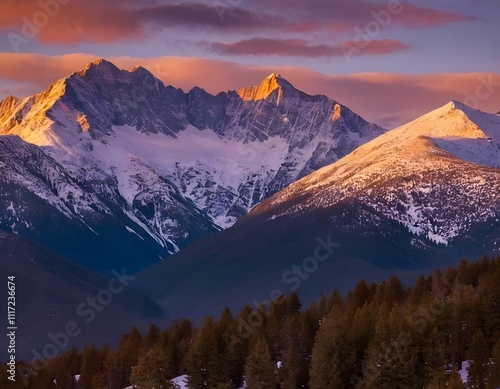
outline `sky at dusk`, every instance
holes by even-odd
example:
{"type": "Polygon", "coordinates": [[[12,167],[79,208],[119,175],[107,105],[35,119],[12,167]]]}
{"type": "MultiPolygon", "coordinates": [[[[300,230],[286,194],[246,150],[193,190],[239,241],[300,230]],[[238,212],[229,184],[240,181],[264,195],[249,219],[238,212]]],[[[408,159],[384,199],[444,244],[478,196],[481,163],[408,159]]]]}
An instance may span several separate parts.
{"type": "Polygon", "coordinates": [[[224,0],[173,1],[169,0],[2,0],[0,4],[0,99],[11,94],[21,97],[42,91],[48,84],[81,68],[91,61],[103,56],[125,70],[141,63],[166,83],[188,90],[195,84],[213,93],[258,83],[271,72],[278,72],[298,88],[310,94],[324,94],[349,106],[367,119],[388,127],[393,127],[452,100],[459,100],[485,111],[496,112],[500,110],[500,0],[488,0],[224,0]]]}

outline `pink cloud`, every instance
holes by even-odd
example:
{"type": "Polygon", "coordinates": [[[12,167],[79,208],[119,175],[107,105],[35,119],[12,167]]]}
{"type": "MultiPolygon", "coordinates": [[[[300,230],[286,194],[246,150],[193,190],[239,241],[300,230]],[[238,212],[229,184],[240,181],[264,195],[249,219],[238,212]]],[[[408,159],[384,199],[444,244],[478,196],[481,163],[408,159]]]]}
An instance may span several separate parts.
{"type": "Polygon", "coordinates": [[[34,29],[36,38],[41,42],[52,43],[75,44],[80,42],[103,43],[115,42],[126,39],[131,40],[142,40],[158,29],[181,28],[191,31],[208,29],[220,32],[242,32],[268,30],[285,31],[311,31],[320,28],[319,24],[313,21],[306,23],[287,20],[277,14],[268,14],[239,7],[221,6],[216,2],[208,4],[192,2],[183,2],[179,4],[159,3],[153,1],[140,3],[129,0],[122,1],[114,0],[103,1],[99,0],[88,0],[84,2],[65,0],[46,0],[41,2],[53,4],[49,8],[40,5],[40,0],[2,0],[2,11],[0,15],[0,28],[20,35],[29,30],[28,37],[34,29]]]}
{"type": "MultiPolygon", "coordinates": [[[[488,112],[498,112],[500,108],[500,73],[433,74],[429,75],[386,74],[368,73],[345,75],[327,75],[307,69],[291,66],[247,66],[231,62],[197,58],[171,57],[147,58],[111,57],[108,59],[121,68],[128,69],[140,64],[147,68],[165,83],[179,87],[186,91],[190,90],[193,86],[199,86],[211,93],[215,94],[221,91],[236,90],[244,86],[259,84],[269,73],[279,72],[297,88],[309,94],[324,94],[348,106],[366,119],[380,124],[389,128],[413,119],[452,100],[458,100],[469,104],[476,103],[479,109],[488,112]]],[[[3,97],[19,88],[28,93],[40,92],[50,83],[84,67],[87,63],[97,58],[86,54],[73,54],[53,57],[35,54],[12,54],[0,53],[0,77],[8,81],[2,86],[3,97]]]]}
{"type": "Polygon", "coordinates": [[[90,0],[85,2],[53,0],[40,1],[36,0],[2,0],[2,11],[0,15],[0,27],[7,31],[29,38],[35,37],[41,42],[72,44],[83,42],[101,42],[105,43],[114,42],[123,39],[143,39],[145,35],[142,22],[134,13],[129,0],[121,2],[115,0],[105,1],[90,0]],[[45,6],[40,4],[51,4],[45,6]]]}
{"type": "Polygon", "coordinates": [[[476,20],[474,17],[452,12],[434,9],[425,8],[410,4],[404,3],[404,7],[402,12],[398,16],[394,18],[395,23],[414,28],[438,26],[453,23],[476,20]]]}
{"type": "Polygon", "coordinates": [[[341,0],[311,0],[307,1],[299,0],[273,0],[271,3],[266,0],[256,0],[260,6],[264,6],[273,11],[288,12],[292,17],[299,15],[303,17],[319,21],[328,21],[334,23],[344,23],[348,22],[352,26],[362,27],[361,25],[374,19],[374,14],[387,13],[384,11],[391,11],[390,24],[391,22],[409,27],[426,27],[443,25],[451,23],[475,20],[473,17],[452,11],[428,8],[415,5],[403,0],[389,0],[377,3],[369,0],[353,0],[349,1],[341,0]]]}
{"type": "Polygon", "coordinates": [[[256,37],[232,43],[213,43],[207,44],[210,50],[219,54],[237,56],[243,55],[258,56],[280,56],[303,57],[332,57],[345,55],[352,50],[357,54],[387,54],[409,49],[409,46],[399,41],[386,39],[384,40],[373,40],[363,49],[357,47],[356,42],[344,42],[339,45],[319,44],[314,44],[307,40],[303,39],[275,39],[256,37]]]}
{"type": "MultiPolygon", "coordinates": [[[[365,0],[312,0],[308,1],[296,0],[274,0],[270,2],[259,0],[255,3],[244,2],[233,7],[230,2],[182,2],[178,4],[157,1],[135,2],[131,0],[88,0],[84,2],[65,0],[2,0],[0,16],[0,29],[19,34],[26,25],[26,20],[31,22],[38,20],[40,25],[35,38],[42,42],[69,44],[76,44],[80,42],[107,43],[125,40],[145,40],[154,28],[180,28],[191,32],[197,30],[203,31],[208,30],[220,33],[232,32],[243,33],[260,33],[264,31],[275,31],[283,34],[323,32],[334,34],[351,31],[355,27],[363,27],[365,23],[373,19],[373,13],[386,12],[387,4],[375,3],[365,0]],[[51,7],[39,5],[51,3],[51,7]]],[[[426,27],[471,20],[471,17],[454,12],[425,8],[401,2],[403,11],[391,17],[391,22],[409,27],[426,27]]]]}

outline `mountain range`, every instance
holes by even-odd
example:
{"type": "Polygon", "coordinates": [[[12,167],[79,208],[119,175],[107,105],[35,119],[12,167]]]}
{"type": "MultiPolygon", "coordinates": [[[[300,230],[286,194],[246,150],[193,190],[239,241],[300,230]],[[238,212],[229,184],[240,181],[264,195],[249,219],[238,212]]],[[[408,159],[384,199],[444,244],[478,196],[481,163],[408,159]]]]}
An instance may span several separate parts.
{"type": "Polygon", "coordinates": [[[346,107],[324,96],[311,96],[299,91],[278,74],[272,74],[259,85],[212,95],[197,87],[187,93],[164,84],[141,66],[126,72],[101,59],[51,85],[42,93],[22,99],[8,97],[0,103],[0,159],[3,173],[0,177],[0,206],[7,211],[0,215],[0,229],[23,235],[39,243],[52,247],[71,259],[97,270],[106,271],[122,265],[135,272],[203,237],[230,226],[259,202],[306,175],[343,157],[360,145],[385,132],[378,126],[367,122],[346,107]]]}
{"type": "Polygon", "coordinates": [[[299,180],[255,207],[231,228],[194,244],[170,258],[147,269],[138,277],[136,286],[160,305],[167,315],[176,316],[189,315],[197,317],[208,312],[217,315],[226,305],[236,309],[243,304],[256,305],[281,292],[288,294],[295,290],[306,303],[336,288],[345,293],[362,277],[369,281],[378,281],[395,273],[407,282],[418,273],[445,267],[461,258],[477,258],[485,254],[498,255],[500,247],[500,172],[498,166],[500,151],[500,116],[477,111],[457,102],[450,102],[444,106],[396,129],[390,131],[363,145],[342,159],[299,180]]]}
{"type": "MultiPolygon", "coordinates": [[[[127,293],[117,299],[96,328],[102,334],[112,334],[116,319],[131,324],[150,316],[156,320],[172,320],[187,316],[197,320],[207,314],[218,315],[224,306],[238,309],[297,291],[305,304],[336,288],[345,293],[361,278],[375,282],[396,273],[407,283],[418,275],[469,258],[500,253],[500,115],[477,111],[455,100],[390,132],[366,121],[343,105],[323,95],[310,96],[296,89],[279,74],[272,73],[258,85],[212,95],[197,87],[188,92],[167,86],[142,67],[122,71],[108,61],[100,60],[52,84],[42,93],[22,99],[9,97],[0,102],[0,237],[2,270],[7,275],[11,269],[43,291],[34,307],[29,293],[22,296],[27,311],[37,311],[35,320],[67,320],[75,303],[101,290],[115,270],[137,274],[127,293]]],[[[44,334],[33,331],[33,342],[27,339],[26,350],[44,334]]],[[[78,341],[93,341],[91,332],[78,341]]]]}

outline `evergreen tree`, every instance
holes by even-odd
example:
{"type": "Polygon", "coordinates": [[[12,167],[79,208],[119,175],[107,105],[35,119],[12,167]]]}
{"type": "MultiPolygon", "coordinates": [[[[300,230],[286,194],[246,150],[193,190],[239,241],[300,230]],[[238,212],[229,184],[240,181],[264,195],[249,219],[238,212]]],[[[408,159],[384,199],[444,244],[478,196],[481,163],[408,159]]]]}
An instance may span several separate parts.
{"type": "Polygon", "coordinates": [[[186,371],[189,376],[188,385],[190,389],[210,389],[215,387],[222,382],[222,378],[220,362],[218,356],[218,346],[215,327],[211,317],[206,317],[201,328],[196,335],[186,357],[186,371]]]}
{"type": "Polygon", "coordinates": [[[446,297],[448,289],[444,282],[443,281],[444,278],[442,274],[442,271],[438,268],[435,272],[432,278],[432,292],[433,294],[438,300],[443,301],[447,298],[446,297]]]}
{"type": "Polygon", "coordinates": [[[301,339],[303,344],[305,348],[306,355],[311,355],[314,344],[314,339],[316,334],[320,327],[320,319],[319,312],[317,306],[315,302],[313,302],[310,307],[301,317],[302,323],[301,327],[302,327],[301,339]]]}
{"type": "Polygon", "coordinates": [[[487,384],[488,389],[495,389],[500,387],[500,337],[495,344],[492,351],[492,358],[493,360],[489,367],[489,375],[488,386],[487,384]]]}
{"type": "Polygon", "coordinates": [[[79,373],[81,365],[81,356],[75,348],[55,359],[52,364],[54,368],[55,377],[54,382],[54,387],[57,389],[75,389],[77,388],[75,376],[79,373]]]}
{"type": "Polygon", "coordinates": [[[287,317],[294,315],[299,314],[302,307],[302,304],[299,297],[294,291],[289,297],[287,301],[287,317]]]}
{"type": "Polygon", "coordinates": [[[133,327],[132,331],[128,334],[122,337],[120,347],[120,354],[124,364],[130,370],[132,366],[136,366],[138,362],[139,355],[142,342],[142,337],[139,331],[136,327],[133,327]]]}
{"type": "Polygon", "coordinates": [[[287,301],[288,301],[284,294],[283,294],[271,303],[273,303],[273,310],[276,316],[278,323],[282,323],[284,322],[287,315],[288,310],[287,305],[287,301]]]}
{"type": "MultiPolygon", "coordinates": [[[[276,358],[282,350],[282,343],[281,345],[282,337],[282,332],[283,324],[279,322],[277,317],[274,311],[273,311],[265,323],[264,329],[264,333],[269,345],[271,356],[272,358],[276,358]]],[[[248,355],[248,346],[245,353],[248,355]]]]}
{"type": "Polygon", "coordinates": [[[84,350],[82,358],[82,365],[80,373],[80,378],[78,382],[82,389],[93,389],[92,385],[92,381],[95,375],[102,371],[103,367],[104,358],[102,353],[95,348],[93,344],[89,344],[84,350]]]}
{"type": "Polygon", "coordinates": [[[234,341],[237,332],[236,323],[229,308],[226,307],[223,311],[221,317],[215,326],[218,349],[218,357],[220,361],[222,380],[224,383],[228,383],[233,387],[241,387],[243,383],[244,364],[247,350],[243,342],[241,341],[234,341]]]}
{"type": "Polygon", "coordinates": [[[191,321],[185,318],[182,322],[173,324],[168,331],[162,335],[163,340],[162,343],[166,345],[165,353],[169,359],[173,363],[172,368],[173,370],[171,376],[178,376],[185,372],[186,368],[185,363],[185,358],[192,342],[193,332],[193,327],[191,321]]]}
{"type": "Polygon", "coordinates": [[[100,372],[93,376],[90,387],[93,389],[107,389],[109,388],[107,382],[106,374],[104,372],[100,372]]]}
{"type": "Polygon", "coordinates": [[[419,305],[422,301],[425,291],[425,287],[426,281],[424,277],[420,276],[416,284],[410,299],[410,303],[415,306],[419,305]]]}
{"type": "Polygon", "coordinates": [[[117,352],[110,350],[106,355],[104,362],[104,372],[103,376],[107,386],[106,389],[120,389],[124,387],[129,385],[130,369],[126,363],[125,363],[121,354],[117,352]]]}
{"type": "Polygon", "coordinates": [[[130,381],[133,388],[148,389],[169,389],[174,387],[167,376],[168,366],[170,362],[162,350],[158,346],[150,349],[147,353],[139,359],[139,364],[132,368],[131,377],[130,381]]]}
{"type": "Polygon", "coordinates": [[[334,308],[324,320],[322,325],[316,336],[316,343],[313,350],[310,374],[310,388],[315,389],[344,388],[351,388],[353,378],[352,374],[354,365],[356,360],[356,355],[348,341],[348,330],[346,322],[338,308],[334,308]]]}
{"type": "Polygon", "coordinates": [[[340,311],[341,310],[343,309],[343,301],[342,297],[340,293],[337,289],[335,289],[329,298],[327,302],[325,315],[321,315],[321,311],[320,314],[320,318],[324,318],[334,307],[338,307],[340,311]]]}
{"type": "Polygon", "coordinates": [[[283,356],[282,366],[279,370],[280,380],[282,383],[281,387],[285,389],[293,389],[302,387],[304,383],[303,374],[304,374],[303,369],[307,364],[303,359],[300,353],[297,339],[292,339],[289,343],[288,347],[283,356]]]}
{"type": "Polygon", "coordinates": [[[482,259],[480,265],[479,264],[480,269],[479,271],[480,275],[484,275],[488,273],[490,270],[490,261],[488,257],[488,256],[484,255],[482,259]]]}
{"type": "Polygon", "coordinates": [[[421,352],[418,346],[413,341],[413,337],[412,328],[407,319],[402,313],[401,309],[395,306],[387,317],[381,314],[378,319],[374,336],[371,344],[368,350],[363,371],[363,379],[359,387],[368,389],[369,388],[391,389],[392,388],[418,388],[424,381],[419,361],[421,352]]]}
{"type": "Polygon", "coordinates": [[[413,338],[420,346],[422,360],[421,360],[424,371],[420,373],[424,376],[424,382],[434,383],[435,384],[444,385],[446,382],[443,372],[443,367],[447,362],[445,350],[446,348],[446,336],[442,336],[436,325],[426,327],[424,332],[417,328],[417,333],[413,332],[413,338]]]}
{"type": "Polygon", "coordinates": [[[482,294],[481,297],[481,310],[483,314],[482,322],[483,322],[485,336],[492,338],[496,340],[495,334],[499,332],[500,326],[500,301],[500,266],[498,265],[500,262],[498,259],[492,262],[491,266],[481,283],[482,294]]]}
{"type": "Polygon", "coordinates": [[[267,342],[265,338],[261,335],[255,344],[246,362],[245,369],[247,385],[247,389],[275,389],[277,381],[276,366],[274,362],[271,359],[267,342]]]}
{"type": "MultiPolygon", "coordinates": [[[[120,389],[132,383],[134,387],[145,389],[174,387],[169,380],[174,376],[189,374],[189,388],[234,389],[241,387],[245,372],[249,389],[257,388],[366,389],[418,388],[435,389],[466,389],[456,369],[464,359],[470,360],[468,389],[497,389],[500,385],[500,259],[490,261],[486,258],[476,263],[461,262],[457,270],[448,267],[444,275],[439,270],[430,278],[419,277],[414,288],[404,290],[396,275],[379,284],[368,285],[362,279],[344,302],[336,290],[329,299],[323,294],[320,303],[313,303],[303,314],[299,296],[293,292],[287,299],[283,296],[269,308],[262,305],[257,311],[247,306],[235,320],[228,308],[224,309],[218,321],[207,318],[195,333],[189,319],[176,323],[163,333],[152,324],[143,339],[137,329],[123,336],[119,351],[97,350],[92,344],[86,347],[82,356],[74,349],[50,361],[47,367],[29,377],[27,384],[15,383],[12,388],[120,389]],[[451,365],[452,374],[443,374],[444,365],[451,365]],[[262,325],[251,326],[258,318],[262,325]],[[73,378],[80,373],[79,383],[73,378]]],[[[20,362],[17,367],[30,373],[34,368],[20,362]]],[[[0,372],[0,379],[7,378],[5,372],[0,372]]]]}
{"type": "Polygon", "coordinates": [[[141,354],[144,354],[159,344],[161,340],[161,334],[159,329],[155,324],[151,324],[149,327],[147,332],[142,342],[141,350],[141,354]]]}
{"type": "Polygon", "coordinates": [[[304,328],[304,321],[300,314],[295,314],[286,319],[285,325],[282,331],[282,339],[283,349],[281,355],[278,360],[280,360],[282,366],[279,370],[280,380],[283,384],[283,388],[293,388],[307,386],[309,380],[308,365],[308,354],[305,343],[307,342],[309,334],[307,328],[304,328]]]}
{"type": "Polygon", "coordinates": [[[398,277],[395,275],[390,278],[385,287],[385,293],[384,300],[388,305],[390,309],[396,304],[401,304],[405,298],[404,293],[402,285],[398,277]]]}
{"type": "MultiPolygon", "coordinates": [[[[358,309],[347,327],[347,331],[348,341],[353,354],[353,362],[351,368],[351,382],[357,381],[362,375],[363,363],[370,341],[374,335],[377,313],[375,308],[373,308],[372,304],[365,304],[362,308],[358,309]]],[[[384,304],[384,308],[388,305],[384,304]]]]}
{"type": "Polygon", "coordinates": [[[354,289],[352,293],[350,292],[347,299],[346,304],[347,312],[352,315],[357,309],[362,307],[365,303],[369,302],[369,296],[370,291],[366,282],[363,278],[358,283],[354,289]]]}
{"type": "Polygon", "coordinates": [[[468,354],[470,359],[469,376],[468,384],[474,389],[486,389],[486,384],[488,372],[489,354],[490,349],[486,340],[481,330],[479,330],[474,333],[468,354]]]}
{"type": "Polygon", "coordinates": [[[461,277],[457,277],[457,271],[454,267],[450,266],[449,266],[446,271],[443,278],[443,283],[445,287],[446,285],[448,295],[455,283],[459,283],[459,278],[461,277]]]}
{"type": "Polygon", "coordinates": [[[328,302],[326,295],[323,293],[319,303],[318,310],[320,317],[320,318],[324,318],[329,312],[330,310],[327,308],[328,302]]]}

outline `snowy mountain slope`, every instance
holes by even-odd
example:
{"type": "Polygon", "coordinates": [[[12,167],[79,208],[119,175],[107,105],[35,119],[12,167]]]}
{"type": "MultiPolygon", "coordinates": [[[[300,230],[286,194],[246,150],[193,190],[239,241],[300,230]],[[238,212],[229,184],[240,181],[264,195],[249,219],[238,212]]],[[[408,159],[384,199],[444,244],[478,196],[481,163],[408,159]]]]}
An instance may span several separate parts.
{"type": "Polygon", "coordinates": [[[487,153],[498,154],[500,120],[498,116],[475,111],[461,104],[453,102],[441,108],[368,142],[340,160],[301,179],[258,205],[229,229],[191,245],[164,262],[156,264],[142,272],[136,281],[137,287],[153,298],[169,315],[201,317],[209,312],[214,314],[227,305],[236,309],[276,296],[276,290],[286,293],[297,291],[305,304],[321,292],[329,293],[335,288],[346,291],[353,287],[361,277],[368,281],[376,281],[395,272],[404,280],[438,267],[445,267],[465,257],[476,258],[485,254],[498,256],[500,239],[500,169],[482,164],[487,153]],[[459,139],[452,153],[441,146],[441,139],[459,139]],[[478,145],[467,162],[460,158],[469,148],[470,142],[478,145]]]}
{"type": "Polygon", "coordinates": [[[64,167],[37,147],[23,141],[17,136],[0,136],[0,209],[4,209],[0,222],[0,229],[19,234],[52,247],[67,256],[94,269],[105,271],[126,265],[130,272],[146,266],[154,261],[178,250],[177,245],[184,245],[215,230],[210,221],[188,200],[184,199],[174,186],[137,161],[133,172],[122,171],[120,166],[113,166],[115,175],[108,174],[89,162],[78,166],[64,167]],[[133,186],[133,198],[127,197],[128,186],[133,186]]]}
{"type": "Polygon", "coordinates": [[[476,111],[460,103],[451,102],[445,106],[387,133],[372,141],[367,143],[333,165],[323,168],[292,185],[261,207],[269,208],[297,196],[306,195],[308,199],[276,216],[301,212],[311,207],[325,208],[353,197],[370,207],[403,224],[412,232],[443,244],[448,244],[454,238],[467,233],[475,224],[491,222],[498,223],[500,208],[500,171],[497,167],[500,156],[500,117],[476,111]]]}
{"type": "Polygon", "coordinates": [[[171,87],[166,87],[144,68],[138,67],[129,72],[120,70],[106,60],[99,60],[84,69],[56,82],[41,94],[24,100],[20,103],[16,100],[5,101],[6,117],[0,125],[0,133],[18,135],[28,142],[43,146],[50,146],[49,151],[60,162],[65,162],[68,156],[94,158],[92,148],[97,142],[119,143],[140,160],[150,159],[150,147],[155,147],[156,158],[151,166],[173,182],[220,226],[227,227],[258,202],[318,168],[333,162],[363,143],[381,134],[383,130],[377,126],[366,122],[347,108],[324,96],[309,96],[297,90],[281,76],[272,74],[258,86],[212,96],[198,87],[186,94],[171,87]],[[170,145],[169,151],[162,154],[154,143],[170,145]],[[120,142],[123,131],[128,139],[120,142]],[[254,95],[246,93],[247,89],[255,91],[254,95]],[[215,169],[218,177],[212,180],[215,169]]]}
{"type": "MultiPolygon", "coordinates": [[[[13,181],[46,202],[72,221],[76,220],[87,229],[86,234],[98,235],[97,226],[110,218],[133,240],[155,241],[153,258],[174,252],[199,238],[231,225],[256,204],[301,177],[345,155],[364,142],[374,138],[384,131],[379,127],[368,123],[347,108],[324,96],[309,96],[297,90],[282,77],[272,74],[249,94],[245,91],[221,93],[214,97],[198,87],[187,93],[164,84],[144,68],[137,67],[129,71],[119,69],[110,62],[99,60],[53,84],[42,93],[22,99],[10,97],[0,103],[0,139],[15,135],[38,148],[21,146],[28,153],[10,169],[34,170],[32,175],[43,179],[25,181],[3,174],[2,178],[9,182],[13,181]],[[43,164],[38,159],[56,167],[38,171],[43,164]]],[[[2,228],[35,237],[34,228],[18,229],[23,222],[7,211],[0,216],[2,228]]],[[[3,196],[7,208],[16,202],[14,194],[4,189],[3,196]]],[[[61,236],[40,234],[39,243],[59,241],[61,236]]],[[[8,149],[3,149],[5,164],[12,164],[8,149]]],[[[36,220],[36,213],[31,212],[29,220],[36,220]]],[[[40,223],[36,230],[45,230],[40,223]]]]}

